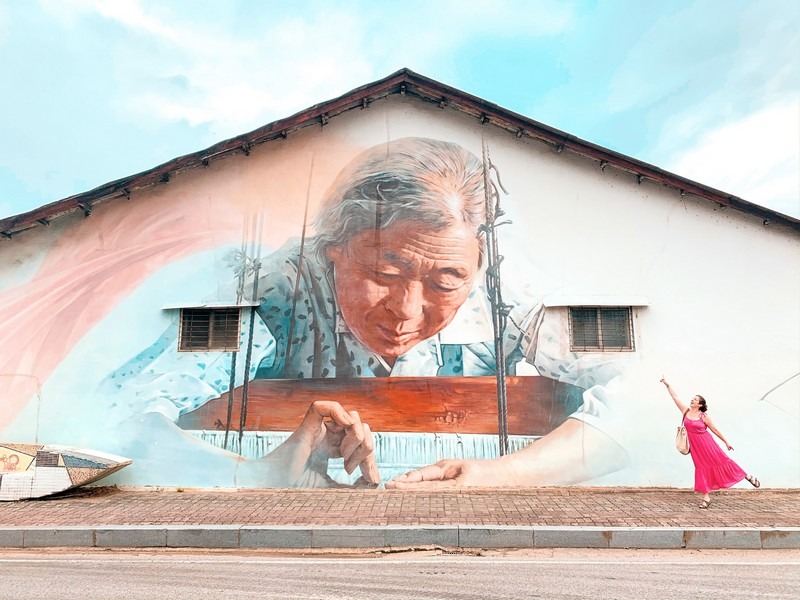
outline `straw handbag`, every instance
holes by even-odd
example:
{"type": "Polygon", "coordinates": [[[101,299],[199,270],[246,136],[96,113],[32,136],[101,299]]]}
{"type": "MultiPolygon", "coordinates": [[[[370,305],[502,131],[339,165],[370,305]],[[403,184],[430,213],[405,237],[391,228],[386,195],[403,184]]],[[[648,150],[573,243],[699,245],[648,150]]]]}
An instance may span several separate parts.
{"type": "Polygon", "coordinates": [[[676,448],[680,453],[685,455],[690,453],[690,449],[689,442],[684,422],[685,417],[688,412],[688,408],[683,414],[680,425],[678,426],[676,436],[676,448]]]}

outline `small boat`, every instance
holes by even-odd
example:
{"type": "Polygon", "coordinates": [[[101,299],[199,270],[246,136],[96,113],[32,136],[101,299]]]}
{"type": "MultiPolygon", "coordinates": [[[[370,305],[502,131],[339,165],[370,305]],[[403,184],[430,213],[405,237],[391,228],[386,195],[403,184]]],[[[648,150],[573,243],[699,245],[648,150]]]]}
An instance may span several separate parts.
{"type": "Polygon", "coordinates": [[[94,482],[132,463],[130,459],[93,450],[52,444],[24,444],[0,442],[0,501],[11,501],[42,497],[94,482]]]}

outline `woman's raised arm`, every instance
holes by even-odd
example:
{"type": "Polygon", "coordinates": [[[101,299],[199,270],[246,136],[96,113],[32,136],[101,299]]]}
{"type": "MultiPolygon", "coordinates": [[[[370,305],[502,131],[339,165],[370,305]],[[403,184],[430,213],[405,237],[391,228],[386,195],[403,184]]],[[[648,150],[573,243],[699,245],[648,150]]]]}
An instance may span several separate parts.
{"type": "Polygon", "coordinates": [[[682,413],[688,410],[688,406],[681,401],[674,390],[662,375],[660,382],[664,384],[671,397],[678,408],[682,413]]]}

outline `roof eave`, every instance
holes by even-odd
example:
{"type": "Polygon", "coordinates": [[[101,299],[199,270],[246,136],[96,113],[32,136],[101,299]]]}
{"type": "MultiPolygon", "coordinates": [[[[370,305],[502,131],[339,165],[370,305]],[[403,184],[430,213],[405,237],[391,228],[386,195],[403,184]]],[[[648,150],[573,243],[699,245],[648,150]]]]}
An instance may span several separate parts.
{"type": "Polygon", "coordinates": [[[146,171],[110,182],[88,191],[65,198],[30,211],[0,220],[0,236],[8,238],[38,225],[47,225],[54,218],[80,210],[88,217],[96,204],[115,198],[130,198],[132,193],[146,187],[168,182],[174,174],[209,165],[211,161],[235,153],[249,154],[252,147],[270,141],[287,137],[292,132],[311,125],[324,126],[330,118],[353,109],[366,108],[374,101],[393,94],[411,94],[438,105],[442,108],[450,107],[475,117],[485,124],[492,124],[507,130],[518,137],[527,137],[551,144],[556,151],[570,151],[598,162],[601,168],[612,166],[635,176],[638,182],[650,180],[678,190],[682,194],[690,194],[760,218],[764,223],[782,225],[800,232],[800,220],[715,189],[581,139],[406,69],[402,69],[386,77],[354,89],[334,99],[314,105],[289,117],[275,121],[252,131],[218,143],[204,150],[181,156],[146,171]]]}

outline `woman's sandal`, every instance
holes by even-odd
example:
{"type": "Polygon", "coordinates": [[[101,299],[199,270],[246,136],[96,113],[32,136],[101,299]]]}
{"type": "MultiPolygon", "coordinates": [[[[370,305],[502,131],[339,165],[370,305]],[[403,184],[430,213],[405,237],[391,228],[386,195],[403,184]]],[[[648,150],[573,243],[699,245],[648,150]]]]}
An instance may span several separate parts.
{"type": "Polygon", "coordinates": [[[707,509],[709,508],[711,504],[711,500],[710,499],[708,500],[703,500],[699,507],[702,509],[707,509]]]}
{"type": "Polygon", "coordinates": [[[753,476],[747,476],[746,479],[754,488],[758,488],[761,486],[760,482],[757,477],[753,476]]]}

